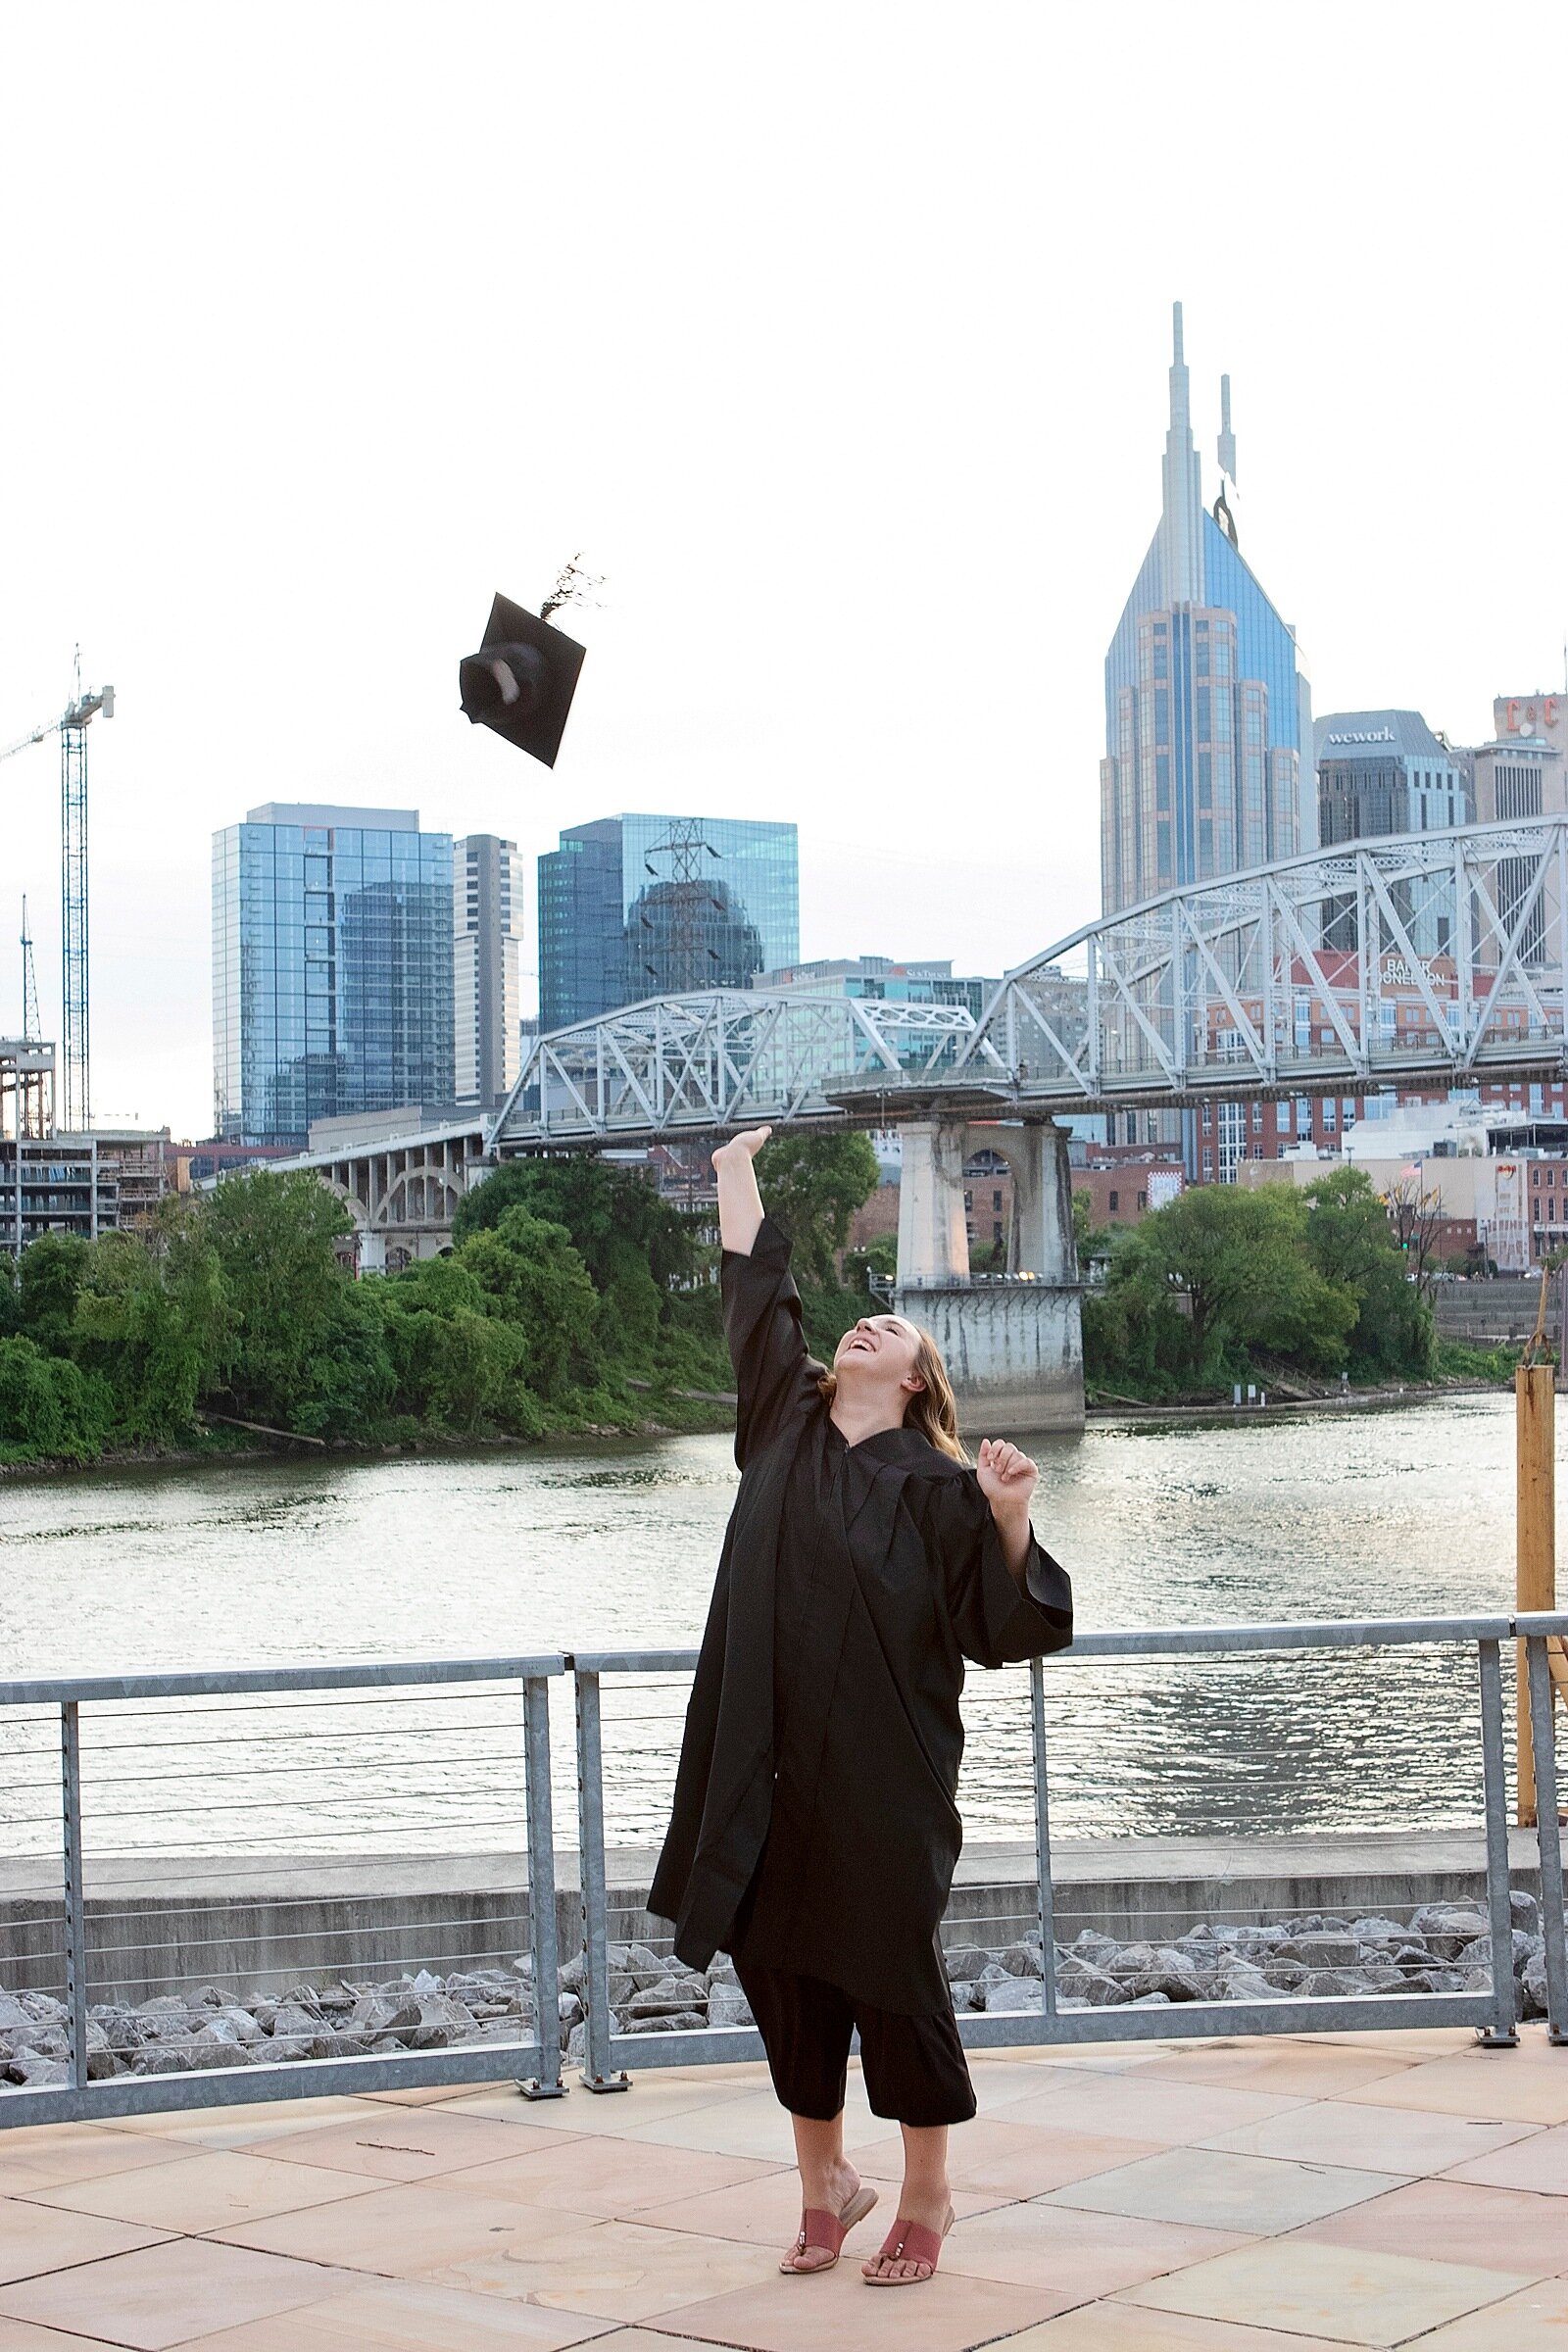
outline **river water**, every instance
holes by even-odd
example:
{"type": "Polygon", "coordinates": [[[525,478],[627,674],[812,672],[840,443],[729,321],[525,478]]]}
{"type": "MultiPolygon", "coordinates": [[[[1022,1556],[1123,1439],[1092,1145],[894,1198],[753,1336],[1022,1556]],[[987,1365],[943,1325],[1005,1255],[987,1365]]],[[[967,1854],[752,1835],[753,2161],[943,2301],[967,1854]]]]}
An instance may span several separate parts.
{"type": "MultiPolygon", "coordinates": [[[[719,1436],[457,1455],[84,1476],[0,1487],[0,1652],[6,1673],[107,1672],[363,1657],[504,1656],[536,1650],[696,1644],[736,1479],[727,1438],[719,1436]]],[[[1391,1409],[1207,1422],[1098,1424],[1078,1439],[1041,1439],[1036,1526],[1072,1574],[1083,1628],[1507,1611],[1513,1577],[1512,1397],[1486,1395],[1391,1409]]],[[[1474,1823],[1481,1790],[1474,1652],[1388,1651],[1206,1661],[1052,1662],[1047,1681],[1054,1831],[1070,1836],[1229,1833],[1474,1823]]],[[[514,1696],[486,1690],[455,1695],[219,1707],[89,1710],[83,1729],[89,1834],[100,1848],[265,1853],[514,1846],[521,1813],[514,1696]]],[[[607,1822],[613,1841],[657,1838],[667,1800],[685,1687],[667,1677],[606,1682],[607,1822]]],[[[1032,1825],[1025,1675],[970,1676],[963,1811],[971,1834],[1027,1835],[1032,1825]]],[[[42,1713],[13,1728],[0,1806],[11,1851],[53,1843],[57,1723],[42,1713]]],[[[570,1709],[563,1690],[555,1718],[559,1838],[571,1839],[570,1709]]]]}

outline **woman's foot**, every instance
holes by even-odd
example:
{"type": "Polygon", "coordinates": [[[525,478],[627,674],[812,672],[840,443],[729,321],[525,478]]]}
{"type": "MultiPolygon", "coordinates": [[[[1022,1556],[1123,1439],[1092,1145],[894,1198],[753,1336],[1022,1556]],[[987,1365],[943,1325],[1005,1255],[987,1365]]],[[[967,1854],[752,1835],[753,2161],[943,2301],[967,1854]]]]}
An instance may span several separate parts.
{"type": "Polygon", "coordinates": [[[937,2200],[928,2195],[915,2195],[906,2188],[897,2218],[879,2254],[862,2264],[862,2274],[868,2283],[883,2285],[926,2282],[935,2273],[940,2245],[956,2217],[945,2189],[937,2200]]]}
{"type": "Polygon", "coordinates": [[[862,2192],[859,2175],[850,2163],[841,2158],[808,2180],[803,2175],[803,2224],[794,2245],[779,2262],[781,2272],[805,2274],[830,2268],[837,2262],[843,2233],[869,2211],[876,2198],[873,2191],[862,2192]],[[839,2243],[819,2242],[815,2231],[808,2238],[808,2216],[831,2216],[832,2225],[825,2233],[828,2241],[837,2236],[839,2243]]]}

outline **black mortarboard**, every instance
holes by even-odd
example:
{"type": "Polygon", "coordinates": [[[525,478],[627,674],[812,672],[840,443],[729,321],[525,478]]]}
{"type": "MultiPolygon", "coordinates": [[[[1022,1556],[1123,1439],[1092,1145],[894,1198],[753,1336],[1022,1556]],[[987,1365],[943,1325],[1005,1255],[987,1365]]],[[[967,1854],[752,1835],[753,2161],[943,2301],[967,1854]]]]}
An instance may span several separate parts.
{"type": "Polygon", "coordinates": [[[470,722],[485,724],[547,766],[554,766],[586,649],[537,615],[497,593],[479,651],[460,662],[460,703],[470,722]]]}

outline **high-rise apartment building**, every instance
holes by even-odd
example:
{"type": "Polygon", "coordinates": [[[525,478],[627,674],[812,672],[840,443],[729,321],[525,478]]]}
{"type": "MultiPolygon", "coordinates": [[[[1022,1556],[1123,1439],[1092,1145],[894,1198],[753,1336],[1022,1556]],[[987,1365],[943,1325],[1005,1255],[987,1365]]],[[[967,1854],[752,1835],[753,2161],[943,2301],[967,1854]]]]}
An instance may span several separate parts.
{"type": "Polygon", "coordinates": [[[1181,307],[1176,304],[1161,519],[1111,643],[1105,662],[1106,756],[1102,765],[1102,906],[1107,913],[1190,882],[1261,864],[1315,845],[1309,692],[1292,628],[1281,618],[1238,550],[1234,517],[1235,447],[1229,419],[1229,380],[1223,379],[1219,491],[1212,513],[1203,503],[1200,466],[1193,437],[1181,307]]]}
{"type": "Polygon", "coordinates": [[[558,850],[540,857],[538,873],[540,1025],[544,1032],[588,1020],[642,999],[719,987],[748,987],[758,972],[795,963],[799,956],[798,831],[792,822],[622,814],[563,831],[558,850]]]}
{"type": "Polygon", "coordinates": [[[456,1102],[465,1106],[496,1107],[514,1082],[519,1069],[518,915],[514,885],[515,844],[490,835],[470,835],[456,842],[454,871],[454,953],[456,1102]]]}
{"type": "Polygon", "coordinates": [[[453,845],[449,834],[420,832],[416,811],[269,803],[214,836],[215,1132],[218,1138],[305,1143],[312,1120],[410,1104],[451,1103],[454,1095],[453,845]]]}

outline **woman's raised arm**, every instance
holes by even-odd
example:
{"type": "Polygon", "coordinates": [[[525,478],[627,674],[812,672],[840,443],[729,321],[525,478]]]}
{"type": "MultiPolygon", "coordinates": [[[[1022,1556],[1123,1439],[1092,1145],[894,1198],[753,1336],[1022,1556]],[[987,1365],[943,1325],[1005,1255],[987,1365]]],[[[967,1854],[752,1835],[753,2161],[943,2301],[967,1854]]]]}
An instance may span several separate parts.
{"type": "Polygon", "coordinates": [[[755,1155],[771,1135],[770,1126],[761,1126],[738,1133],[712,1152],[711,1161],[716,1176],[721,1247],[737,1255],[751,1255],[764,1213],[754,1166],[755,1155]]]}

